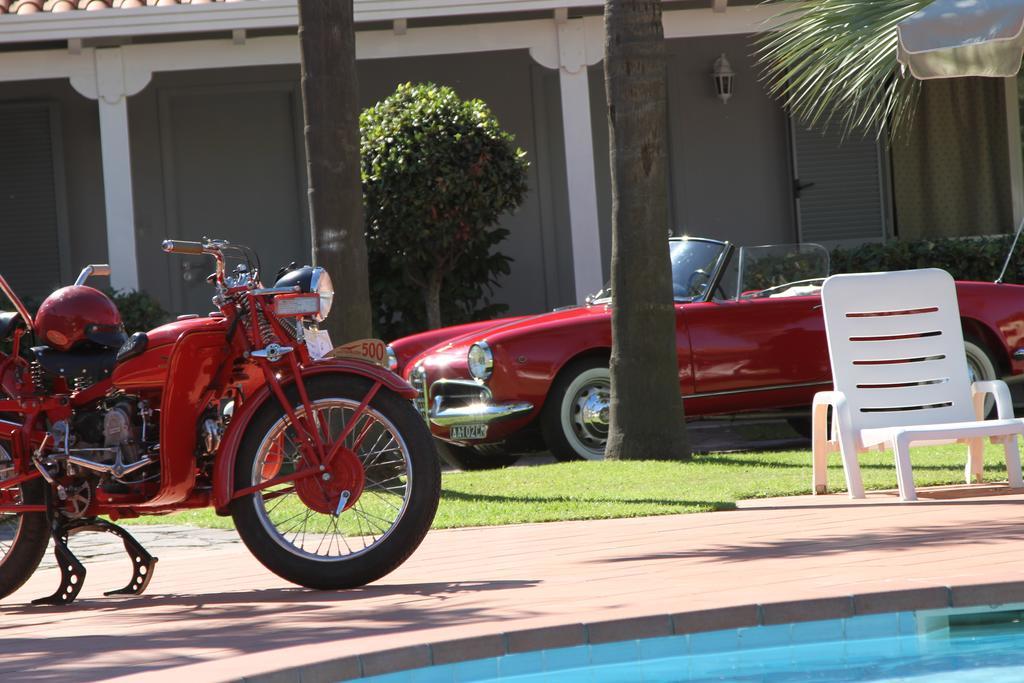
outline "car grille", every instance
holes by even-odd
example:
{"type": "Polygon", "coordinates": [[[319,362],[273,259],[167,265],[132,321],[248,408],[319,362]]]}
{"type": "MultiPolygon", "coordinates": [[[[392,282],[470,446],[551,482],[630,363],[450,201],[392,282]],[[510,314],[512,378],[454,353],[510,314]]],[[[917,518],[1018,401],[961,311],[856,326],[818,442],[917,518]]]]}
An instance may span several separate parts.
{"type": "Polygon", "coordinates": [[[441,397],[441,403],[445,409],[465,408],[469,405],[490,402],[490,390],[481,384],[468,380],[438,380],[430,385],[430,400],[426,403],[429,405],[441,397]]]}
{"type": "Polygon", "coordinates": [[[413,400],[415,406],[425,420],[428,419],[429,403],[429,398],[426,383],[426,372],[420,364],[413,371],[410,376],[410,384],[417,392],[417,398],[413,400]]]}
{"type": "Polygon", "coordinates": [[[443,403],[446,408],[456,408],[476,404],[489,402],[491,397],[490,391],[484,386],[475,382],[463,380],[446,380],[442,379],[434,383],[430,388],[431,400],[439,396],[443,397],[443,403]]]}

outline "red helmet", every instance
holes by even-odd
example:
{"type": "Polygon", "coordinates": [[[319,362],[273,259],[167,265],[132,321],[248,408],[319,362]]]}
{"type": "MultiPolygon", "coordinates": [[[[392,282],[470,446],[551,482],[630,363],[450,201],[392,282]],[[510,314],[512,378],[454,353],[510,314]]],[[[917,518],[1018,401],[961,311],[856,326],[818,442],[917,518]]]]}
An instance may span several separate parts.
{"type": "Polygon", "coordinates": [[[46,298],[36,313],[34,326],[42,342],[61,351],[68,351],[77,345],[87,341],[109,348],[119,348],[126,339],[120,315],[113,301],[99,290],[83,285],[72,285],[57,290],[46,298]]]}

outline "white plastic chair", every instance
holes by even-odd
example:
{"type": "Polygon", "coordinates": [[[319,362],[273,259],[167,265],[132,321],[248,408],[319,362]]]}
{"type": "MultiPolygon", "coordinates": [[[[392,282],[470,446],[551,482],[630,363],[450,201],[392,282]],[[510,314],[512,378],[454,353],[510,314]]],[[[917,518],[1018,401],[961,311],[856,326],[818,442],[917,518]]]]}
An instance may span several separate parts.
{"type": "Polygon", "coordinates": [[[911,444],[967,443],[969,454],[965,471],[967,483],[982,480],[984,436],[1003,444],[1010,487],[1023,488],[1017,434],[1024,434],[1024,419],[1015,419],[1007,386],[1002,380],[969,382],[955,286],[952,277],[941,269],[920,270],[831,276],[825,281],[821,293],[835,390],[816,394],[813,403],[813,479],[815,494],[827,492],[827,453],[840,450],[850,498],[865,497],[857,455],[874,447],[894,450],[901,500],[916,501],[909,450],[911,444]],[[994,396],[998,418],[984,421],[982,413],[987,393],[994,396]],[[831,406],[833,435],[827,435],[827,413],[831,406]]]}

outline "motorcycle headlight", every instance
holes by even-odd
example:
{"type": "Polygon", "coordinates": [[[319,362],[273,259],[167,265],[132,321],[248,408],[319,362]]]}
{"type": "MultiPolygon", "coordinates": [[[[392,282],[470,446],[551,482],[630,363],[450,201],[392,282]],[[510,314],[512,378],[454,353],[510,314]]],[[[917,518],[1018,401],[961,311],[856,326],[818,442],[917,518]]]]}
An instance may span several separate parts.
{"type": "Polygon", "coordinates": [[[315,318],[317,322],[321,322],[327,318],[332,307],[334,295],[334,289],[330,276],[326,270],[320,267],[314,268],[310,284],[310,290],[320,295],[320,312],[315,318]]]}
{"type": "Polygon", "coordinates": [[[327,271],[321,267],[301,266],[303,267],[293,267],[282,275],[275,283],[275,287],[298,287],[301,293],[317,293],[320,298],[319,313],[312,316],[316,322],[321,322],[327,318],[332,306],[334,295],[333,283],[327,271]]]}
{"type": "Polygon", "coordinates": [[[472,345],[469,350],[467,355],[468,367],[470,374],[476,379],[482,381],[488,379],[491,375],[493,367],[493,355],[488,345],[484,342],[479,342],[472,345]]]}

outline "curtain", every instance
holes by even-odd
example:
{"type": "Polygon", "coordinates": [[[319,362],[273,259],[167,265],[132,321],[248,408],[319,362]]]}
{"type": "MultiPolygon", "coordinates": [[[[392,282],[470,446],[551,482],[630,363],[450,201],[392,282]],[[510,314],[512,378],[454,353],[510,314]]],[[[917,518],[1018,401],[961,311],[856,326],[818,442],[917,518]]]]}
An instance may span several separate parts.
{"type": "Polygon", "coordinates": [[[1013,231],[1013,223],[1009,173],[1008,140],[1003,79],[995,78],[956,78],[925,81],[916,115],[907,133],[892,143],[893,186],[897,236],[904,239],[993,234],[1013,231]]]}

